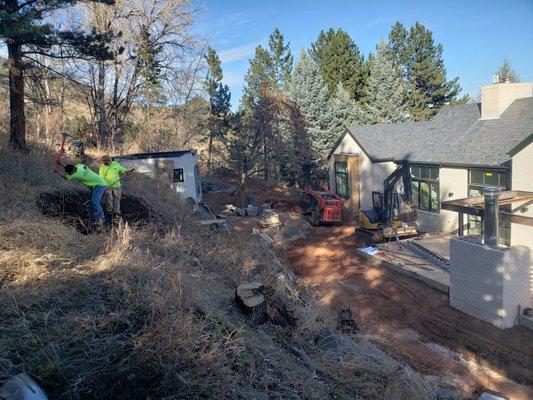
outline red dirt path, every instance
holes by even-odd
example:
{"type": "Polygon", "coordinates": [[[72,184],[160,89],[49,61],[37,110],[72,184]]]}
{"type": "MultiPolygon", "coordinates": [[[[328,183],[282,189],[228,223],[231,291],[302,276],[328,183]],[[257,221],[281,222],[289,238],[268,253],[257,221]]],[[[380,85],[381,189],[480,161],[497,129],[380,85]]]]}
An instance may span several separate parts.
{"type": "Polygon", "coordinates": [[[336,315],[340,307],[350,307],[356,314],[358,326],[367,334],[377,334],[385,339],[378,343],[391,355],[403,360],[423,374],[443,376],[472,395],[483,389],[489,389],[504,394],[510,399],[533,399],[533,333],[521,327],[503,330],[450,308],[447,295],[413,279],[381,267],[375,267],[356,255],[355,249],[361,245],[355,239],[353,226],[313,228],[308,238],[296,242],[286,253],[286,260],[294,269],[305,285],[310,287],[317,301],[336,315]]]}

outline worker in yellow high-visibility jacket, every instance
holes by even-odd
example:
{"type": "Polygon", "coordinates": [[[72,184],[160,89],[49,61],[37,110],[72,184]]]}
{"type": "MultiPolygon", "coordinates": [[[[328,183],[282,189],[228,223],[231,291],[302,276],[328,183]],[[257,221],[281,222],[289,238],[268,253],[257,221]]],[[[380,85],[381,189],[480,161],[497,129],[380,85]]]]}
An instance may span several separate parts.
{"type": "Polygon", "coordinates": [[[105,198],[107,212],[110,214],[112,213],[116,216],[121,216],[120,202],[121,196],[121,186],[120,177],[130,170],[125,168],[116,161],[113,161],[109,155],[104,155],[101,159],[102,163],[99,167],[99,174],[106,182],[108,187],[106,191],[105,198]]]}

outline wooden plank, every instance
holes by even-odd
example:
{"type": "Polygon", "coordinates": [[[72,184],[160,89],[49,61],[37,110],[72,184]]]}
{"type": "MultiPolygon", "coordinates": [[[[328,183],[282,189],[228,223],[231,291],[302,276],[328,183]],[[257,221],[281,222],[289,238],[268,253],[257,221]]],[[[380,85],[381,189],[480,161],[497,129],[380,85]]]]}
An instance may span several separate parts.
{"type": "Polygon", "coordinates": [[[204,225],[219,224],[224,223],[227,221],[223,219],[210,219],[208,220],[200,220],[196,222],[200,224],[200,225],[204,225]]]}

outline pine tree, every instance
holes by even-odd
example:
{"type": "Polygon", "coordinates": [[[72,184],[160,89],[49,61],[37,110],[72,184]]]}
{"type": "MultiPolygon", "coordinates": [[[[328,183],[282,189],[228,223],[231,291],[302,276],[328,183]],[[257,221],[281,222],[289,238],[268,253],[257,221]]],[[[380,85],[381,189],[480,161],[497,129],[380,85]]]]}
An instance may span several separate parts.
{"type": "Polygon", "coordinates": [[[254,58],[250,60],[250,65],[244,79],[245,81],[245,86],[243,96],[241,100],[241,108],[245,110],[257,105],[260,93],[260,89],[262,85],[270,86],[274,86],[274,70],[272,60],[267,50],[260,45],[256,47],[254,58]]]}
{"type": "Polygon", "coordinates": [[[407,96],[410,110],[410,118],[415,121],[426,120],[435,114],[445,105],[454,101],[461,90],[456,77],[448,82],[442,56],[443,49],[442,44],[434,44],[433,33],[418,22],[407,32],[403,25],[397,22],[393,27],[389,36],[389,45],[393,61],[403,74],[408,89],[407,96]]]}
{"type": "MultiPolygon", "coordinates": [[[[24,83],[24,71],[31,65],[24,60],[28,55],[37,54],[57,57],[80,57],[100,59],[109,59],[111,55],[107,48],[106,43],[110,38],[109,34],[87,33],[75,30],[60,30],[45,22],[45,18],[51,13],[75,4],[77,0],[45,0],[35,1],[13,0],[5,0],[0,2],[0,38],[7,43],[9,74],[10,110],[10,143],[12,148],[27,152],[26,139],[26,125],[24,107],[25,88],[24,83]],[[62,53],[53,51],[55,45],[62,45],[62,53]]],[[[92,0],[112,5],[113,0],[92,0]]]]}
{"type": "Polygon", "coordinates": [[[508,59],[506,58],[505,57],[501,66],[496,73],[498,75],[500,84],[501,83],[516,83],[520,82],[519,76],[517,74],[513,69],[508,59]]]}
{"type": "Polygon", "coordinates": [[[366,117],[363,110],[350,96],[341,83],[339,83],[334,97],[330,100],[332,112],[333,112],[332,130],[337,139],[346,132],[346,128],[350,126],[364,124],[366,120],[366,117]]]}
{"type": "Polygon", "coordinates": [[[394,64],[400,71],[404,79],[407,79],[407,69],[409,57],[408,49],[409,33],[402,23],[398,21],[392,27],[388,37],[388,45],[392,60],[394,64]]]}
{"type": "Polygon", "coordinates": [[[336,31],[330,28],[327,32],[321,31],[317,39],[311,46],[310,54],[312,58],[318,65],[323,78],[328,87],[328,92],[331,97],[334,94],[338,83],[342,83],[345,88],[356,101],[360,100],[364,94],[364,86],[363,59],[357,46],[348,33],[341,29],[336,31]]]}
{"type": "Polygon", "coordinates": [[[288,89],[288,93],[290,100],[294,102],[300,109],[305,121],[307,130],[309,134],[309,141],[312,145],[318,166],[323,167],[327,161],[326,159],[335,138],[336,133],[332,130],[333,116],[328,97],[328,89],[326,84],[323,79],[318,66],[303,50],[298,58],[288,89]]]}
{"type": "Polygon", "coordinates": [[[290,48],[290,43],[285,43],[283,34],[276,28],[269,38],[269,50],[275,82],[277,83],[278,87],[282,89],[286,87],[287,82],[291,75],[293,64],[293,57],[290,48]]]}
{"type": "Polygon", "coordinates": [[[229,127],[229,117],[231,105],[230,103],[231,97],[228,85],[222,84],[223,77],[223,73],[219,56],[213,48],[208,47],[206,58],[208,69],[208,73],[204,83],[207,94],[209,98],[210,110],[208,118],[208,130],[207,134],[208,146],[207,171],[211,173],[211,163],[214,141],[223,139],[229,127]]]}
{"type": "Polygon", "coordinates": [[[408,115],[408,111],[405,102],[406,95],[404,84],[399,70],[395,65],[390,51],[388,47],[384,42],[380,42],[375,56],[370,67],[370,74],[367,87],[368,93],[368,100],[365,105],[366,113],[366,117],[369,123],[395,123],[404,121],[408,115]]]}
{"type": "Polygon", "coordinates": [[[245,85],[243,97],[241,101],[240,109],[242,112],[244,123],[244,129],[250,129],[254,131],[256,136],[260,138],[259,146],[261,147],[261,168],[265,180],[269,180],[273,173],[276,175],[280,166],[276,163],[274,151],[278,146],[281,139],[279,132],[280,109],[277,100],[279,90],[276,81],[272,59],[268,51],[261,46],[256,46],[255,56],[250,62],[250,66],[245,78],[245,85]]]}

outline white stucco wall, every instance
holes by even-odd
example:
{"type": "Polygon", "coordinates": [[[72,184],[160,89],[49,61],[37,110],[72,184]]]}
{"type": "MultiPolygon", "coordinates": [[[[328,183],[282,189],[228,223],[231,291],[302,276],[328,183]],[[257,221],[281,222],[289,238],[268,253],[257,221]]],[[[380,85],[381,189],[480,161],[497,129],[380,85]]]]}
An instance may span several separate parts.
{"type": "MultiPolygon", "coordinates": [[[[370,191],[378,191],[383,192],[383,181],[396,169],[397,165],[391,161],[383,162],[373,163],[372,167],[373,181],[372,186],[370,191]]],[[[372,206],[372,204],[369,205],[372,206]]]]}
{"type": "MultiPolygon", "coordinates": [[[[355,154],[359,155],[359,164],[360,194],[361,208],[364,209],[372,207],[371,193],[373,184],[372,163],[366,155],[351,136],[347,132],[341,142],[334,151],[333,154],[337,155],[346,154],[355,154]]],[[[330,163],[329,175],[330,189],[335,192],[335,186],[334,163],[330,163]]]]}
{"type": "Polygon", "coordinates": [[[197,168],[198,162],[197,155],[192,153],[187,153],[179,157],[152,158],[142,159],[124,159],[116,158],[122,165],[128,168],[135,168],[137,172],[143,173],[154,174],[156,167],[156,163],[159,161],[173,161],[173,169],[183,169],[184,178],[184,182],[172,183],[171,185],[174,191],[184,200],[191,197],[194,201],[201,201],[201,194],[200,179],[199,175],[195,176],[195,168],[197,168]],[[200,186],[200,190],[196,189],[200,186]]]}
{"type": "MultiPolygon", "coordinates": [[[[359,155],[359,163],[360,195],[361,209],[367,209],[372,208],[372,191],[383,191],[383,180],[395,170],[396,166],[392,161],[388,162],[372,163],[368,156],[362,150],[353,138],[347,133],[341,142],[332,154],[337,155],[351,155],[355,154],[359,155]]],[[[330,187],[334,192],[335,188],[335,183],[334,166],[332,161],[329,168],[330,176],[330,187]]]]}
{"type": "MultiPolygon", "coordinates": [[[[440,168],[439,173],[440,201],[454,200],[468,197],[468,170],[456,168],[440,168]]],[[[437,213],[421,210],[417,210],[417,220],[420,230],[427,232],[433,232],[438,231],[448,233],[458,229],[458,213],[441,209],[439,213],[437,213]]]]}
{"type": "MultiPolygon", "coordinates": [[[[512,158],[512,190],[518,190],[529,191],[533,192],[533,143],[530,144],[512,158]]],[[[511,245],[523,245],[533,249],[533,227],[530,227],[513,223],[511,226],[511,245]]],[[[528,207],[526,212],[519,211],[515,214],[533,218],[533,204],[517,204],[513,204],[513,208],[521,206],[528,207]]]]}

